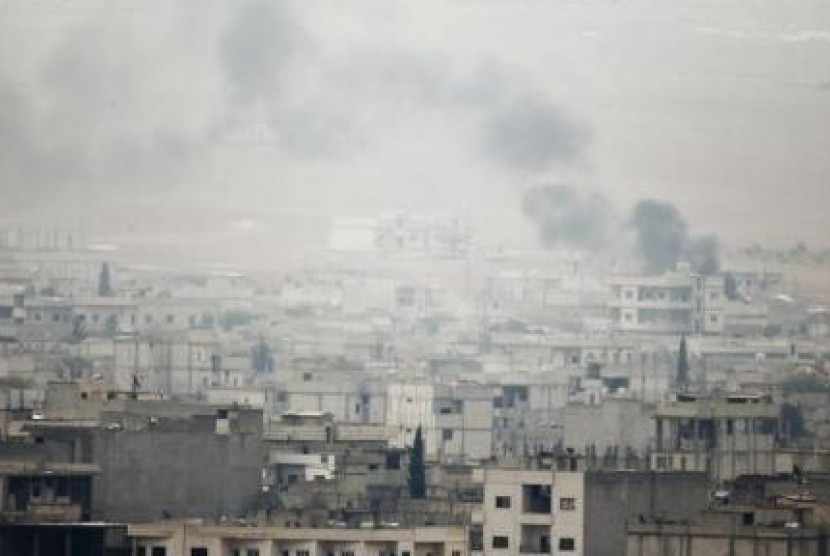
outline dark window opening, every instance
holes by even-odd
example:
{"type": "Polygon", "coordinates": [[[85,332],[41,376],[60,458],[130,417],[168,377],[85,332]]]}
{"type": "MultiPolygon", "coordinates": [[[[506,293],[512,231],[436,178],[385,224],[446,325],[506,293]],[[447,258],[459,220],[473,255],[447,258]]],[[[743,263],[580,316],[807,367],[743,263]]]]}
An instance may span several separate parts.
{"type": "Polygon", "coordinates": [[[575,540],[572,538],[566,538],[564,537],[559,539],[559,551],[575,551],[575,540]]]}

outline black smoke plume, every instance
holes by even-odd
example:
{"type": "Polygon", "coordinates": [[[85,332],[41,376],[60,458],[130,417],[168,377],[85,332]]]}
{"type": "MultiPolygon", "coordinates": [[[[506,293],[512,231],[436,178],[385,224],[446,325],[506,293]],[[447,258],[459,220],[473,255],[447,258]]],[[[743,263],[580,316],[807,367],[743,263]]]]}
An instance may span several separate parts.
{"type": "Polygon", "coordinates": [[[683,253],[688,240],[688,225],[676,207],[672,204],[651,199],[639,201],[632,210],[630,223],[635,231],[639,250],[643,257],[648,272],[657,273],[662,273],[675,268],[683,253]]]}
{"type": "Polygon", "coordinates": [[[546,185],[532,188],[525,192],[522,205],[523,213],[536,225],[541,243],[546,247],[569,246],[580,248],[599,248],[608,239],[608,224],[612,216],[610,205],[603,196],[595,192],[583,193],[567,185],[546,185]]]}
{"type": "Polygon", "coordinates": [[[636,234],[638,246],[648,272],[659,274],[676,269],[678,261],[688,262],[693,272],[707,275],[716,274],[720,269],[719,242],[715,236],[690,236],[687,222],[680,212],[673,204],[652,199],[638,201],[632,210],[630,223],[636,234]]]}

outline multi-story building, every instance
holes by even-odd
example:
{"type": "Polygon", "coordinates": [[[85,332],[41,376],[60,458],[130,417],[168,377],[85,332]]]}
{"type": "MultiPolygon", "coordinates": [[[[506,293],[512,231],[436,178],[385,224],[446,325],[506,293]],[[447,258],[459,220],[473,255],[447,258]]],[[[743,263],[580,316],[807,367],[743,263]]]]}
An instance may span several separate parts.
{"type": "Polygon", "coordinates": [[[488,460],[492,454],[493,420],[493,391],[491,387],[469,382],[461,382],[454,384],[442,384],[422,382],[402,382],[388,385],[386,424],[393,433],[392,445],[398,447],[412,446],[416,429],[421,426],[427,459],[434,461],[455,462],[472,462],[488,460]]]}
{"type": "Polygon", "coordinates": [[[575,458],[567,456],[557,459],[556,465],[546,469],[531,469],[487,468],[480,471],[479,477],[485,487],[481,510],[472,514],[471,555],[503,556],[521,554],[565,554],[599,556],[621,556],[625,554],[626,524],[629,517],[659,515],[681,518],[694,515],[708,504],[708,479],[701,473],[670,474],[649,472],[603,472],[577,470],[581,466],[575,458]]]}
{"type": "Polygon", "coordinates": [[[830,546],[830,540],[822,524],[813,522],[811,509],[807,507],[768,505],[762,506],[733,506],[709,510],[692,520],[679,522],[675,520],[636,520],[628,525],[627,556],[684,556],[700,554],[727,554],[736,556],[781,555],[819,556],[827,553],[830,546]]]}
{"type": "Polygon", "coordinates": [[[776,443],[779,436],[779,424],[780,406],[768,396],[736,394],[719,397],[682,394],[675,401],[659,406],[655,413],[656,429],[655,451],[652,455],[653,468],[659,470],[682,470],[707,472],[714,480],[730,480],[742,475],[769,475],[777,472],[776,457],[776,443]]]}
{"type": "Polygon", "coordinates": [[[722,276],[704,276],[685,273],[674,273],[661,276],[639,276],[617,277],[610,279],[611,299],[609,303],[613,325],[618,331],[666,334],[720,334],[723,330],[724,294],[724,282],[722,276]]]}
{"type": "Polygon", "coordinates": [[[128,530],[134,549],[132,553],[137,556],[303,556],[321,555],[358,556],[462,556],[467,554],[466,527],[458,526],[338,528],[330,527],[321,528],[232,525],[195,522],[163,522],[159,523],[130,525],[128,530]]]}

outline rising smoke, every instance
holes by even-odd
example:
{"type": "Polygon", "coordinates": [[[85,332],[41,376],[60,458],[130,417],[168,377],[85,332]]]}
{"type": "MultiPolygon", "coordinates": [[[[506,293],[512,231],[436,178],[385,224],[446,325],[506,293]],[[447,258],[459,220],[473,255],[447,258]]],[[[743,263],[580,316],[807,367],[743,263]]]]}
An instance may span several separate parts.
{"type": "Polygon", "coordinates": [[[692,236],[689,232],[689,226],[680,211],[671,203],[650,199],[638,201],[632,210],[630,223],[636,234],[638,247],[647,271],[653,273],[663,273],[674,269],[679,261],[686,261],[690,266],[692,271],[703,274],[714,274],[720,270],[719,249],[719,242],[715,236],[692,236]]]}
{"type": "Polygon", "coordinates": [[[690,234],[688,223],[676,206],[670,203],[653,199],[644,199],[635,204],[626,220],[619,219],[606,197],[594,190],[587,191],[564,185],[546,185],[527,189],[522,200],[522,210],[525,216],[533,222],[542,245],[546,247],[572,247],[582,249],[609,249],[612,238],[627,231],[633,232],[638,255],[648,273],[659,274],[675,269],[680,262],[687,262],[693,272],[710,275],[720,271],[720,247],[718,237],[711,235],[695,236],[690,234]]]}
{"type": "Polygon", "coordinates": [[[608,238],[609,224],[613,219],[611,206],[603,196],[596,192],[585,193],[566,185],[549,185],[532,188],[525,192],[522,207],[523,213],[536,224],[540,240],[545,247],[570,246],[581,248],[598,248],[605,244],[608,238]]]}

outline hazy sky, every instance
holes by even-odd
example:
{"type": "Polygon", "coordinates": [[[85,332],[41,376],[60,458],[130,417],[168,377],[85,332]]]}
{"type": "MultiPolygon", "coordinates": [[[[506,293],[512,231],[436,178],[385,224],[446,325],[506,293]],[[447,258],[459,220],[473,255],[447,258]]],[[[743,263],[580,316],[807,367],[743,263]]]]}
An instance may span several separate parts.
{"type": "Polygon", "coordinates": [[[522,191],[535,185],[560,182],[603,194],[622,211],[644,196],[675,202],[695,229],[720,233],[727,241],[791,243],[799,239],[826,245],[830,197],[830,4],[827,0],[409,0],[285,0],[0,0],[0,217],[10,220],[58,218],[61,222],[119,234],[178,230],[237,234],[280,243],[322,241],[329,216],[369,216],[384,210],[454,211],[468,217],[489,237],[528,241],[532,236],[521,210],[522,191]]]}

